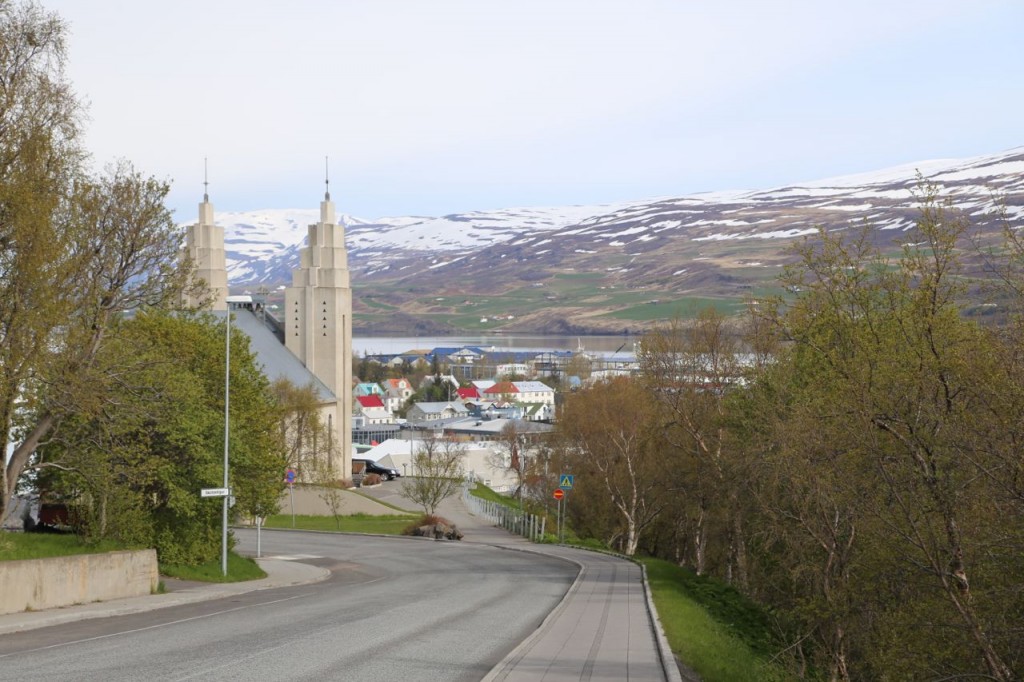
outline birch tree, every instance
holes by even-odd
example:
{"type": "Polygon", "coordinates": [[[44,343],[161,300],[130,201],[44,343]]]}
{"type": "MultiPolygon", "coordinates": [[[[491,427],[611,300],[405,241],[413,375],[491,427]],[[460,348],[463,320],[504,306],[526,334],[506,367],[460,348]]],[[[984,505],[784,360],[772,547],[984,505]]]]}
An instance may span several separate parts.
{"type": "Polygon", "coordinates": [[[461,488],[464,478],[464,462],[467,445],[451,436],[438,436],[430,435],[421,440],[414,441],[413,468],[415,476],[403,478],[401,494],[412,502],[422,507],[426,515],[433,515],[442,501],[458,492],[461,488]]]}
{"type": "Polygon", "coordinates": [[[662,494],[667,476],[663,444],[658,441],[659,434],[651,417],[650,400],[640,383],[628,378],[617,378],[575,393],[567,400],[558,427],[562,456],[566,469],[574,472],[580,488],[574,487],[572,496],[607,496],[617,513],[620,524],[615,535],[621,536],[620,546],[623,553],[630,556],[636,553],[642,534],[658,517],[664,507],[662,494]]]}
{"type": "Polygon", "coordinates": [[[864,497],[871,501],[860,519],[871,524],[863,535],[873,549],[862,557],[870,573],[860,595],[873,605],[873,636],[860,663],[898,676],[987,674],[993,680],[1016,680],[1020,639],[1006,626],[1003,610],[1007,601],[1019,603],[1013,586],[1020,578],[1021,562],[1010,554],[999,560],[992,547],[1020,546],[1021,520],[1019,513],[1000,516],[990,474],[999,470],[1004,460],[993,457],[992,440],[1007,438],[997,433],[986,407],[1008,376],[997,362],[991,336],[961,315],[964,283],[958,255],[969,225],[938,200],[934,188],[923,188],[921,218],[896,262],[884,258],[869,242],[866,232],[847,240],[826,233],[802,249],[801,267],[790,272],[789,284],[804,291],[780,321],[786,335],[816,372],[799,380],[829,387],[819,412],[822,423],[836,438],[833,443],[861,462],[858,471],[864,497]],[[928,643],[906,650],[928,623],[935,624],[928,643]]]}

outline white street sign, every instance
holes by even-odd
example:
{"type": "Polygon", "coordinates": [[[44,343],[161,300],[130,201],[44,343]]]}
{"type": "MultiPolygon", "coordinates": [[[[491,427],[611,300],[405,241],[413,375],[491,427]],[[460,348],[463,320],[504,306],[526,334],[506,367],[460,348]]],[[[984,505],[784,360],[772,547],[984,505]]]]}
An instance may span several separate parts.
{"type": "Polygon", "coordinates": [[[201,497],[205,498],[220,497],[227,497],[230,493],[230,488],[209,488],[207,489],[201,489],[201,497]]]}

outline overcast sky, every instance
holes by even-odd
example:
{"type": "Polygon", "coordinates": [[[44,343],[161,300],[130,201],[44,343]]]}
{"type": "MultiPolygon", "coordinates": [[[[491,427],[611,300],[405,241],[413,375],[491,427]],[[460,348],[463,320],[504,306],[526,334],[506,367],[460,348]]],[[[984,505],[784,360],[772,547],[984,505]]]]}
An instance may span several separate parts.
{"type": "Polygon", "coordinates": [[[90,107],[87,142],[98,164],[125,157],[146,173],[174,182],[170,202],[178,221],[192,221],[203,192],[203,158],[209,158],[210,197],[218,211],[316,207],[323,195],[324,157],[330,157],[331,194],[341,212],[363,217],[434,215],[490,208],[591,204],[739,188],[764,188],[936,158],[970,157],[1024,145],[1024,3],[1019,0],[716,0],[178,0],[157,3],[126,0],[41,0],[70,23],[69,76],[90,107]]]}

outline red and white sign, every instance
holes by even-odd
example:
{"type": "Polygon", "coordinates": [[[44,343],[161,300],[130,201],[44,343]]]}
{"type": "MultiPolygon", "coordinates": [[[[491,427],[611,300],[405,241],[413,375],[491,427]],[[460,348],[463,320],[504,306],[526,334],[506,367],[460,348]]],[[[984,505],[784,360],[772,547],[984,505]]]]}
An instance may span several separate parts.
{"type": "Polygon", "coordinates": [[[558,500],[562,500],[565,494],[564,490],[561,488],[556,488],[553,493],[554,499],[558,500]]]}

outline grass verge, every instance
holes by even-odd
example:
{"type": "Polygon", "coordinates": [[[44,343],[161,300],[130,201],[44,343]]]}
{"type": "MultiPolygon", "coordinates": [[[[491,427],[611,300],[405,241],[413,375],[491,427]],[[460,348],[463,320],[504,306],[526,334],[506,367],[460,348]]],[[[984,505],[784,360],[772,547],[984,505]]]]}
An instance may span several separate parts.
{"type": "Polygon", "coordinates": [[[160,571],[162,575],[178,578],[184,580],[223,583],[248,581],[266,577],[266,574],[253,559],[241,556],[229,551],[228,556],[227,576],[223,575],[221,562],[220,558],[196,566],[174,565],[160,565],[160,571]]]}
{"type": "Polygon", "coordinates": [[[34,559],[83,554],[103,553],[133,548],[106,540],[96,543],[83,543],[76,534],[55,534],[4,532],[0,531],[0,560],[13,560],[34,559]]]}
{"type": "Polygon", "coordinates": [[[497,503],[514,509],[518,509],[518,500],[499,493],[493,490],[480,482],[476,482],[470,492],[470,494],[481,499],[497,503]]]}
{"type": "Polygon", "coordinates": [[[419,518],[417,514],[383,515],[354,514],[336,517],[328,516],[297,515],[293,518],[291,514],[277,514],[266,518],[265,527],[272,528],[292,528],[304,530],[369,533],[374,534],[399,535],[413,521],[419,518]]]}
{"type": "Polygon", "coordinates": [[[730,682],[736,680],[756,680],[779,681],[793,679],[782,668],[769,662],[773,652],[780,648],[772,637],[769,618],[757,605],[744,597],[732,587],[662,560],[643,558],[641,562],[646,566],[649,583],[659,617],[673,652],[698,673],[704,682],[730,682]]]}

